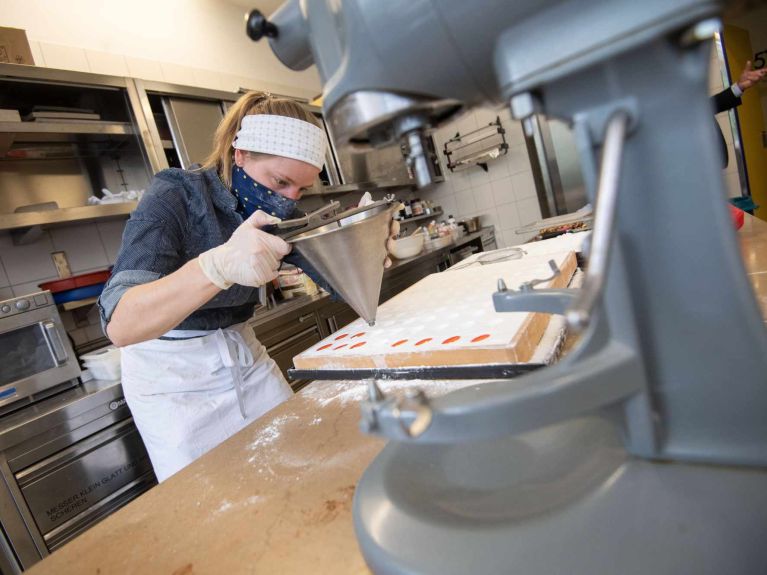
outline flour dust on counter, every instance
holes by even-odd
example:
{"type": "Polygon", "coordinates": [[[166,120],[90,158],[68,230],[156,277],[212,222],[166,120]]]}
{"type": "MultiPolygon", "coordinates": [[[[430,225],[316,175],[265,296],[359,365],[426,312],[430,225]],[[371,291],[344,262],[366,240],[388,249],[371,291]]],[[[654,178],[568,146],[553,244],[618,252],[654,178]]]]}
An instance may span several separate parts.
{"type": "Polygon", "coordinates": [[[223,500],[218,508],[213,511],[213,515],[219,515],[226,512],[243,506],[256,505],[264,500],[264,496],[254,495],[238,502],[233,502],[227,499],[223,500]]]}

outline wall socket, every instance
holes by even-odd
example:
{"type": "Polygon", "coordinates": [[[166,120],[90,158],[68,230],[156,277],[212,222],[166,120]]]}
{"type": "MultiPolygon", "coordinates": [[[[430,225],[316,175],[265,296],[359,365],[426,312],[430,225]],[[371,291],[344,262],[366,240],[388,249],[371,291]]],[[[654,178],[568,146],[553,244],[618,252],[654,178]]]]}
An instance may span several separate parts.
{"type": "Polygon", "coordinates": [[[64,251],[51,252],[51,257],[56,268],[59,278],[68,278],[72,276],[71,269],[68,260],[64,251]]]}

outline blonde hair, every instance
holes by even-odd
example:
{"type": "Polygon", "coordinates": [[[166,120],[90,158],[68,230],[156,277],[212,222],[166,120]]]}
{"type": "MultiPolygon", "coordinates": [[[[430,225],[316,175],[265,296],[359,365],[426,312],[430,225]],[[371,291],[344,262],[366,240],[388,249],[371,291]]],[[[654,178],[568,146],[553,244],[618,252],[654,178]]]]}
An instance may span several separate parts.
{"type": "Polygon", "coordinates": [[[231,187],[231,173],[234,161],[234,149],[232,145],[237,133],[240,129],[242,120],[246,115],[265,114],[279,115],[303,120],[319,126],[318,122],[314,116],[299,103],[291,99],[275,97],[263,92],[253,91],[245,94],[241,97],[231,106],[218,126],[214,135],[212,151],[203,164],[202,169],[216,168],[221,179],[227,187],[231,187]]]}

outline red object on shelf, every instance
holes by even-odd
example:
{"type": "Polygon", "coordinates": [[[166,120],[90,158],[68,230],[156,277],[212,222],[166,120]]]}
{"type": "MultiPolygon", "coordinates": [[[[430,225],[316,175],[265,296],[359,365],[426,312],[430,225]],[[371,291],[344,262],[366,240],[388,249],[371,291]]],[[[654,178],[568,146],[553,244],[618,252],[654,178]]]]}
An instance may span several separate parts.
{"type": "Polygon", "coordinates": [[[111,274],[111,269],[74,276],[67,278],[46,282],[38,285],[43,290],[48,290],[52,293],[58,293],[64,291],[105,283],[109,278],[111,274]]]}
{"type": "Polygon", "coordinates": [[[744,224],[744,212],[733,205],[729,204],[730,213],[734,224],[738,231],[744,224]]]}

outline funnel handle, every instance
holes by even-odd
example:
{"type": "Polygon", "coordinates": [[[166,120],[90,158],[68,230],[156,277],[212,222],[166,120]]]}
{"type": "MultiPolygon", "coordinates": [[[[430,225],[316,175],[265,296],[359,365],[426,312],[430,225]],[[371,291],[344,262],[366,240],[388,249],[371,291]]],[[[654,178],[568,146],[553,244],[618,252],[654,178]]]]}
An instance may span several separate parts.
{"type": "Polygon", "coordinates": [[[329,215],[335,215],[341,204],[337,201],[331,201],[326,205],[301,217],[288,220],[283,220],[275,224],[271,224],[263,227],[262,230],[273,235],[282,236],[291,236],[301,231],[305,228],[309,228],[320,223],[329,215]]]}
{"type": "Polygon", "coordinates": [[[335,215],[340,207],[340,202],[334,200],[322,207],[299,218],[284,220],[276,224],[275,227],[284,230],[290,228],[295,228],[299,226],[309,226],[321,222],[327,215],[335,215]]]}

